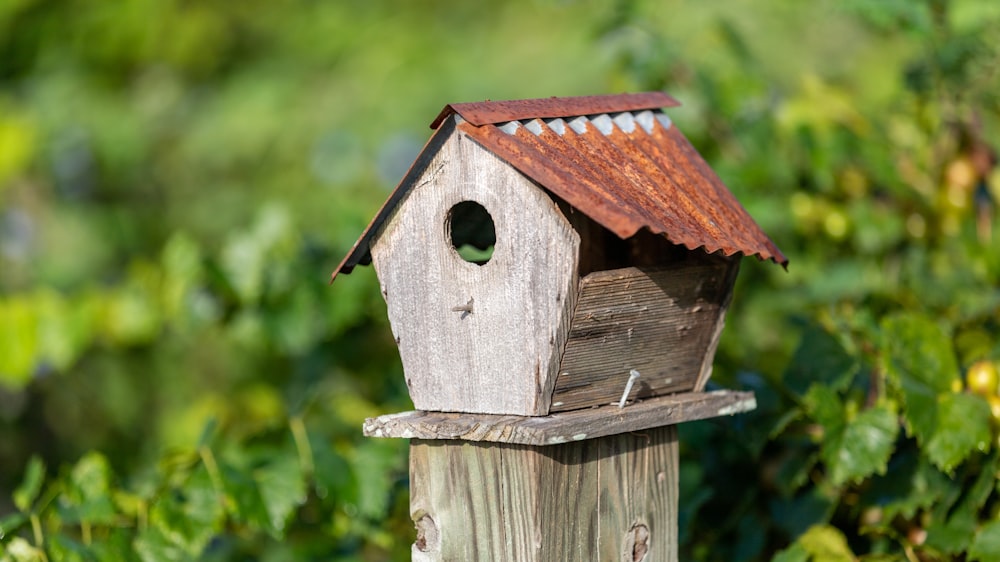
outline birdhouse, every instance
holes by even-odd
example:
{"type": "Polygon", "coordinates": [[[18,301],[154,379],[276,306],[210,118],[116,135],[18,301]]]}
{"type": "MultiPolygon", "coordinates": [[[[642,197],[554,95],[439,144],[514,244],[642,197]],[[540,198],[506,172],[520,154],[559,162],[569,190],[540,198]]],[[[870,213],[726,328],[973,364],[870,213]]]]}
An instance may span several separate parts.
{"type": "Polygon", "coordinates": [[[757,406],[752,392],[704,391],[742,255],[751,255],[785,265],[785,259],[660,108],[678,105],[664,93],[451,104],[431,124],[436,133],[335,273],[349,273],[356,265],[374,263],[415,411],[384,415],[364,422],[366,436],[410,438],[410,512],[417,534],[411,550],[413,561],[582,560],[676,561],[678,552],[678,423],[748,411],[757,406]]]}
{"type": "Polygon", "coordinates": [[[359,264],[374,263],[412,400],[417,410],[536,416],[702,390],[711,375],[712,362],[742,255],[786,264],[784,257],[660,108],[679,105],[672,97],[656,92],[604,96],[451,104],[431,123],[435,132],[404,178],[333,275],[348,273],[359,264]],[[623,386],[629,379],[631,389],[623,398],[623,386]]]}

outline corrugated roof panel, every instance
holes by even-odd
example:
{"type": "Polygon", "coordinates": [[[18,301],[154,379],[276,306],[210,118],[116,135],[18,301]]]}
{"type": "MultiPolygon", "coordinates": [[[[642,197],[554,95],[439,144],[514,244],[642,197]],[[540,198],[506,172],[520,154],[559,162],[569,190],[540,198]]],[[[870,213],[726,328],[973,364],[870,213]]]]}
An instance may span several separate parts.
{"type": "Polygon", "coordinates": [[[648,93],[447,105],[431,126],[438,129],[417,161],[334,274],[350,271],[356,264],[369,262],[371,238],[416,180],[437,149],[453,129],[468,136],[549,191],[623,239],[645,228],[691,250],[701,248],[710,253],[754,255],[786,266],[787,259],[748,214],[704,160],[659,108],[678,104],[676,100],[660,92],[648,93]],[[444,127],[440,127],[448,117],[457,113],[462,118],[444,127]]]}
{"type": "Polygon", "coordinates": [[[448,104],[432,123],[430,128],[435,129],[449,116],[456,113],[475,126],[527,119],[542,118],[552,118],[660,108],[679,106],[679,102],[663,92],[646,92],[601,96],[557,97],[506,101],[491,101],[448,104]]]}
{"type": "Polygon", "coordinates": [[[757,256],[783,264],[788,262],[678,130],[666,119],[621,112],[616,115],[579,116],[556,125],[562,135],[549,123],[530,121],[501,129],[490,125],[478,126],[462,122],[458,128],[532,179],[622,238],[630,237],[643,227],[689,249],[703,248],[709,253],[720,251],[727,255],[738,253],[757,256]]]}

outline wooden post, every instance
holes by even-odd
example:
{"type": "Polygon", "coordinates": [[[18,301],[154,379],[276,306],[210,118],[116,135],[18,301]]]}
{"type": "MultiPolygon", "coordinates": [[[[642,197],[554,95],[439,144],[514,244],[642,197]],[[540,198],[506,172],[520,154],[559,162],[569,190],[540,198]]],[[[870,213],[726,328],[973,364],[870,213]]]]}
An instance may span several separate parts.
{"type": "Polygon", "coordinates": [[[413,561],[568,561],[677,562],[678,466],[676,423],[746,411],[756,407],[752,392],[717,391],[659,397],[620,408],[616,405],[538,417],[420,412],[394,414],[367,420],[364,429],[367,436],[411,438],[410,457],[411,514],[418,535],[411,549],[413,561]]]}

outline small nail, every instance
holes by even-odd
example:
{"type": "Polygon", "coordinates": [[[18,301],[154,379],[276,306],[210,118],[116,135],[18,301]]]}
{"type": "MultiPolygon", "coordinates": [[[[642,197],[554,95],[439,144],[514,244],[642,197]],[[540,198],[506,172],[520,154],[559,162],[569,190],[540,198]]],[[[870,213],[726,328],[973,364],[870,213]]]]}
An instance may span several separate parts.
{"type": "Polygon", "coordinates": [[[624,408],[627,401],[628,396],[630,393],[635,381],[639,378],[640,374],[637,370],[633,369],[630,372],[629,378],[627,382],[624,390],[618,405],[619,409],[624,408]]]}
{"type": "Polygon", "coordinates": [[[452,311],[457,312],[463,312],[463,316],[473,313],[473,309],[474,299],[470,298],[468,302],[464,305],[456,306],[451,308],[452,311]]]}

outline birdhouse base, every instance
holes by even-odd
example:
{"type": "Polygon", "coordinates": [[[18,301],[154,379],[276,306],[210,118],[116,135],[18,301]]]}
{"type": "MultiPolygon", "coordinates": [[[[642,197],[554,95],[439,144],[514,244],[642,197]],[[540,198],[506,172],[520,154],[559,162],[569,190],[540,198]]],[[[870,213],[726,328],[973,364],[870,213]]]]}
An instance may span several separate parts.
{"type": "Polygon", "coordinates": [[[622,408],[615,404],[536,417],[503,415],[451,413],[414,411],[386,415],[366,420],[363,427],[364,435],[371,437],[440,440],[480,441],[544,446],[579,441],[673,425],[684,422],[730,415],[750,411],[757,407],[753,392],[721,390],[709,392],[693,392],[657,397],[629,403],[622,408]]]}

